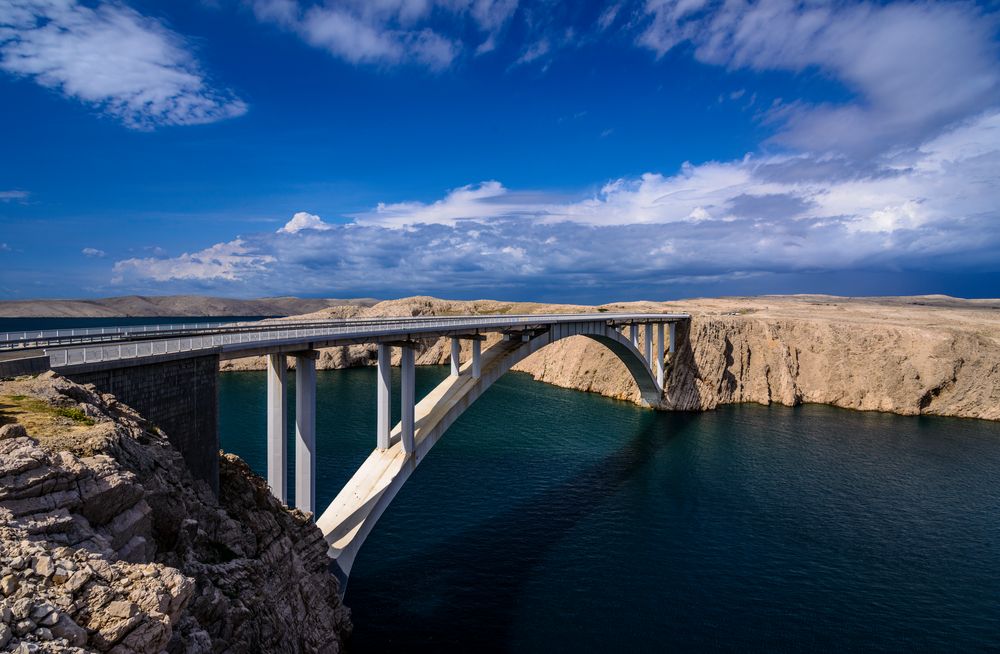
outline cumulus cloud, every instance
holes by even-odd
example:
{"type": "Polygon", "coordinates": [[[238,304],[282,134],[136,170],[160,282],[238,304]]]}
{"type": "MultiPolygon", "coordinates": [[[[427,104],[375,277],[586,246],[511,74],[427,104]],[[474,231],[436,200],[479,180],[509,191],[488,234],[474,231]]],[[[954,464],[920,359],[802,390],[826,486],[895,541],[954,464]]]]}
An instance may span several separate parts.
{"type": "Polygon", "coordinates": [[[332,226],[324,222],[319,216],[305,212],[297,212],[293,216],[277,233],[295,234],[303,230],[330,230],[332,226]]]}
{"type": "Polygon", "coordinates": [[[650,0],[645,7],[649,20],[637,43],[661,55],[683,43],[692,43],[697,60],[736,69],[801,72],[816,69],[837,79],[856,97],[846,102],[813,103],[801,101],[779,106],[765,116],[781,127],[775,141],[797,149],[812,152],[836,152],[866,156],[917,144],[951,124],[994,106],[1000,95],[1000,68],[997,64],[996,19],[970,3],[805,3],[794,0],[730,0],[724,3],[705,0],[650,0]]]}
{"type": "Polygon", "coordinates": [[[93,7],[71,0],[9,0],[0,7],[0,68],[12,74],[30,79],[42,86],[56,90],[66,96],[97,107],[131,128],[150,129],[160,125],[187,125],[213,122],[246,113],[246,104],[229,91],[215,87],[208,81],[183,38],[157,21],[116,3],[103,3],[93,7]]]}
{"type": "Polygon", "coordinates": [[[275,262],[275,256],[254,251],[243,239],[237,238],[232,241],[215,245],[195,253],[185,253],[175,258],[133,258],[115,262],[113,283],[125,283],[140,279],[147,279],[160,282],[176,280],[212,280],[235,281],[247,279],[250,275],[266,271],[269,265],[275,262]]]}
{"type": "Polygon", "coordinates": [[[30,194],[26,191],[20,190],[10,190],[8,191],[0,191],[0,202],[5,202],[5,203],[13,201],[25,202],[28,198],[30,194]]]}
{"type": "Polygon", "coordinates": [[[89,258],[103,258],[106,256],[106,252],[102,250],[91,247],[87,247],[82,249],[81,253],[85,256],[89,258]]]}
{"type": "Polygon", "coordinates": [[[301,4],[296,0],[253,0],[253,10],[259,20],[277,25],[298,35],[308,43],[350,63],[395,66],[409,63],[437,71],[449,67],[466,45],[461,37],[466,24],[471,24],[481,40],[476,49],[478,53],[484,53],[493,49],[498,34],[505,26],[517,8],[517,0],[381,0],[375,3],[364,0],[350,0],[346,2],[314,5],[301,4]],[[453,36],[444,35],[439,26],[442,21],[449,23],[453,36]]]}
{"type": "Polygon", "coordinates": [[[840,169],[818,155],[775,155],[684,166],[672,176],[654,173],[609,182],[588,197],[567,199],[553,194],[509,190],[496,180],[454,189],[435,202],[380,204],[346,224],[327,224],[311,214],[299,213],[278,233],[252,234],[193,255],[119,262],[115,272],[134,281],[198,281],[256,292],[336,293],[390,295],[423,292],[500,294],[506,289],[521,289],[537,295],[544,289],[665,288],[695,280],[734,280],[774,274],[859,270],[995,270],[1000,243],[1000,199],[995,178],[1000,166],[1000,112],[991,112],[925,142],[904,160],[887,162],[867,171],[821,179],[812,173],[817,168],[840,169]]]}

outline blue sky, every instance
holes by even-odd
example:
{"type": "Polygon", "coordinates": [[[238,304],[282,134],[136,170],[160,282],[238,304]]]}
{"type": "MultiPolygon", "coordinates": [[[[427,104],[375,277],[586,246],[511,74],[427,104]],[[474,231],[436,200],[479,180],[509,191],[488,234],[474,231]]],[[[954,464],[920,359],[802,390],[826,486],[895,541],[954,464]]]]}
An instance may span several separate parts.
{"type": "Polygon", "coordinates": [[[209,0],[185,2],[76,2],[72,0],[6,0],[0,4],[0,297],[7,299],[177,293],[392,297],[421,293],[450,297],[594,302],[738,294],[818,292],[853,295],[940,293],[971,297],[1000,297],[1000,66],[997,5],[948,2],[673,1],[564,3],[505,0],[209,0]]]}

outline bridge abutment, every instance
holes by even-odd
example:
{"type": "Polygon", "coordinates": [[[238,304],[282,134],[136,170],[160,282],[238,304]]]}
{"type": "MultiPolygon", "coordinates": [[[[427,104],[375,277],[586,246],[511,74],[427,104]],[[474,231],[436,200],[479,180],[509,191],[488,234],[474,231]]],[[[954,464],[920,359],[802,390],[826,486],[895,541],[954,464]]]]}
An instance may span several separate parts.
{"type": "Polygon", "coordinates": [[[217,495],[219,488],[218,383],[219,355],[214,354],[100,370],[63,372],[67,378],[81,384],[93,384],[100,392],[111,393],[165,432],[169,440],[182,455],[189,469],[196,478],[206,481],[217,495]]]}

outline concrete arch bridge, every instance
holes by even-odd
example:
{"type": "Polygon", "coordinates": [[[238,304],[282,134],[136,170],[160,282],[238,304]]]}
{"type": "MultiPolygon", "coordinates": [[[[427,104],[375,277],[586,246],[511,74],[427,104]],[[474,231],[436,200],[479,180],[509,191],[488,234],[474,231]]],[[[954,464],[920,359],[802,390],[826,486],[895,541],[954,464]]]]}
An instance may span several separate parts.
{"type": "Polygon", "coordinates": [[[604,345],[623,362],[640,390],[643,403],[654,408],[663,401],[664,353],[676,349],[676,324],[691,318],[686,314],[571,314],[390,318],[305,321],[273,321],[90,329],[0,334],[0,373],[46,367],[114,394],[164,428],[194,474],[218,489],[217,375],[220,360],[267,355],[267,479],[273,494],[285,504],[288,497],[286,453],[287,363],[290,356],[296,359],[294,486],[296,507],[317,516],[343,589],[360,548],[378,520],[422,460],[454,421],[501,376],[523,359],[550,344],[574,336],[588,337],[604,345]],[[318,349],[364,343],[378,344],[376,447],[332,502],[320,512],[316,504],[316,361],[318,349]],[[417,403],[415,396],[415,352],[421,339],[451,338],[451,374],[417,403]],[[401,348],[400,423],[390,425],[392,398],[390,380],[392,349],[401,348]],[[482,344],[487,333],[502,333],[502,340],[483,351],[482,344]],[[461,363],[461,340],[471,341],[471,358],[461,363]],[[639,335],[646,331],[641,351],[639,335]]]}

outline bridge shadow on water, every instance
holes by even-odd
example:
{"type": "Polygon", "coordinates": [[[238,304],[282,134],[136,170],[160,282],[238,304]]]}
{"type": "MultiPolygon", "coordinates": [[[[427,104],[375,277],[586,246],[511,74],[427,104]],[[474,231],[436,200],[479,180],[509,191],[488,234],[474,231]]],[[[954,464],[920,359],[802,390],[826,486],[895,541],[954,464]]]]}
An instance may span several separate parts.
{"type": "MultiPolygon", "coordinates": [[[[353,597],[366,611],[355,614],[356,630],[350,651],[435,651],[509,651],[510,632],[518,611],[518,600],[536,568],[565,537],[650,462],[654,455],[678,437],[694,416],[688,413],[656,414],[638,428],[633,436],[615,451],[582,469],[578,474],[467,529],[412,556],[396,559],[394,564],[364,578],[354,578],[348,588],[346,602],[351,607],[353,597]],[[421,591],[433,584],[433,591],[421,591]]],[[[428,528],[433,528],[433,516],[427,513],[428,528]]]]}

